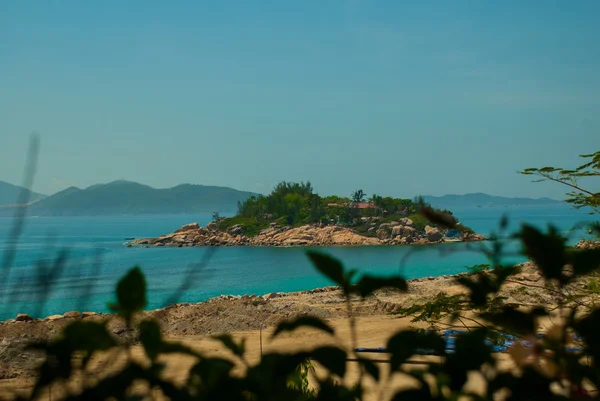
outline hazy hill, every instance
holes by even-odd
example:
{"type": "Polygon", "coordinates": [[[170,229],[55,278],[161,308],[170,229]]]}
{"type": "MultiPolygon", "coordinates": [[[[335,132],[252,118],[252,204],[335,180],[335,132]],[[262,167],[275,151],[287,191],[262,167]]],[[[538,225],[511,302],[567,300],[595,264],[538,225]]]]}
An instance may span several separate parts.
{"type": "MultiPolygon", "coordinates": [[[[11,205],[16,205],[18,202],[22,192],[24,188],[1,181],[0,182],[0,206],[11,205]]],[[[33,202],[44,198],[47,196],[27,190],[29,197],[28,196],[29,202],[33,202]]]]}
{"type": "Polygon", "coordinates": [[[473,207],[480,206],[484,207],[495,206],[544,206],[565,204],[564,202],[548,198],[513,198],[489,195],[482,193],[474,193],[462,195],[446,195],[438,197],[432,196],[423,196],[424,200],[436,207],[451,209],[455,207],[473,207]]]}
{"type": "Polygon", "coordinates": [[[39,216],[86,215],[154,214],[183,213],[220,212],[232,212],[237,210],[237,201],[243,201],[255,194],[224,187],[185,184],[166,189],[157,189],[134,182],[122,181],[116,181],[106,184],[99,184],[83,189],[71,187],[46,198],[30,206],[28,214],[39,216]]]}

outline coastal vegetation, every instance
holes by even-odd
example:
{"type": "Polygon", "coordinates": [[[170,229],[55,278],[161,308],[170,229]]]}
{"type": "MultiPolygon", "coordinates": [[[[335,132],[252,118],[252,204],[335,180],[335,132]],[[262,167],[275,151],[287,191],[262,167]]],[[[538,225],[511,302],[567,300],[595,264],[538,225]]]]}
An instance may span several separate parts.
{"type": "MultiPolygon", "coordinates": [[[[431,207],[420,197],[413,199],[386,197],[375,194],[369,197],[362,189],[355,190],[349,197],[331,196],[321,196],[315,193],[310,182],[284,182],[278,184],[269,195],[253,196],[238,204],[238,213],[232,217],[218,219],[214,224],[220,231],[227,231],[234,227],[240,228],[243,234],[251,237],[272,226],[281,226],[298,227],[306,225],[315,225],[322,226],[335,225],[352,228],[355,232],[368,237],[391,236],[391,225],[400,219],[407,218],[411,221],[411,226],[420,232],[424,232],[426,226],[437,226],[418,213],[420,206],[431,207]]],[[[463,225],[458,225],[457,230],[464,233],[474,233],[471,229],[463,225]]],[[[451,216],[452,212],[445,209],[443,212],[451,216]]]]}

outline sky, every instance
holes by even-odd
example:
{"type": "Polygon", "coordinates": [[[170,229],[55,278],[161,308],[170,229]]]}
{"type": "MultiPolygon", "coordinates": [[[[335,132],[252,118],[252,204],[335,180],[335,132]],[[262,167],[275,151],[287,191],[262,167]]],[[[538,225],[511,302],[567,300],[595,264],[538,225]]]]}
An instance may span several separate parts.
{"type": "Polygon", "coordinates": [[[559,1],[311,1],[107,1],[0,2],[0,180],[21,183],[30,133],[39,132],[41,144],[34,190],[48,195],[72,185],[80,187],[123,179],[163,188],[185,183],[228,186],[267,194],[278,181],[311,181],[318,193],[345,195],[360,187],[366,192],[403,197],[484,192],[495,195],[563,198],[566,189],[550,183],[531,183],[531,178],[515,174],[518,169],[548,165],[578,166],[578,155],[600,150],[600,1],[559,1]]]}

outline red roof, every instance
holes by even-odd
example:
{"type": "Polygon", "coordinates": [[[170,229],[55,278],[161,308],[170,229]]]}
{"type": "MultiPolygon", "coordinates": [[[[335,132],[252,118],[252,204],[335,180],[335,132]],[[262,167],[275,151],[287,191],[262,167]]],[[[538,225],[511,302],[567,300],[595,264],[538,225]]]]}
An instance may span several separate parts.
{"type": "Polygon", "coordinates": [[[354,201],[351,205],[352,208],[365,209],[371,208],[375,208],[376,207],[374,203],[370,202],[364,202],[354,203],[354,201]]]}

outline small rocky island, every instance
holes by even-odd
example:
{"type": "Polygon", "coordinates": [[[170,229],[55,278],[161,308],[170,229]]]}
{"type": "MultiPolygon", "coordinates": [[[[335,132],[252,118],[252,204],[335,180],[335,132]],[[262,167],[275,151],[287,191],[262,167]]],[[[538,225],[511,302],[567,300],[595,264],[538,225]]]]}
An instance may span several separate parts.
{"type": "Polygon", "coordinates": [[[310,183],[292,183],[282,182],[267,196],[253,196],[238,205],[238,213],[235,217],[221,218],[215,213],[212,222],[201,228],[198,223],[187,224],[172,233],[155,238],[145,238],[132,241],[129,245],[159,246],[322,246],[404,245],[415,244],[432,244],[446,242],[479,241],[486,239],[459,222],[449,210],[439,211],[451,220],[455,229],[449,230],[430,222],[417,211],[425,204],[421,198],[414,200],[373,195],[367,200],[363,190],[356,190],[349,199],[336,196],[322,197],[314,193],[310,183]]]}
{"type": "Polygon", "coordinates": [[[447,237],[447,231],[428,225],[422,232],[413,227],[413,222],[407,218],[403,218],[398,221],[376,225],[376,236],[366,236],[358,233],[350,228],[334,225],[325,226],[305,225],[299,227],[279,226],[275,223],[253,236],[244,235],[244,228],[241,224],[233,226],[222,232],[215,221],[202,228],[196,223],[187,224],[177,230],[173,233],[155,238],[136,239],[130,243],[134,245],[191,247],[192,246],[277,246],[281,247],[298,246],[363,246],[386,245],[431,244],[446,242],[479,241],[486,239],[481,235],[472,233],[464,233],[457,236],[447,237]]]}

